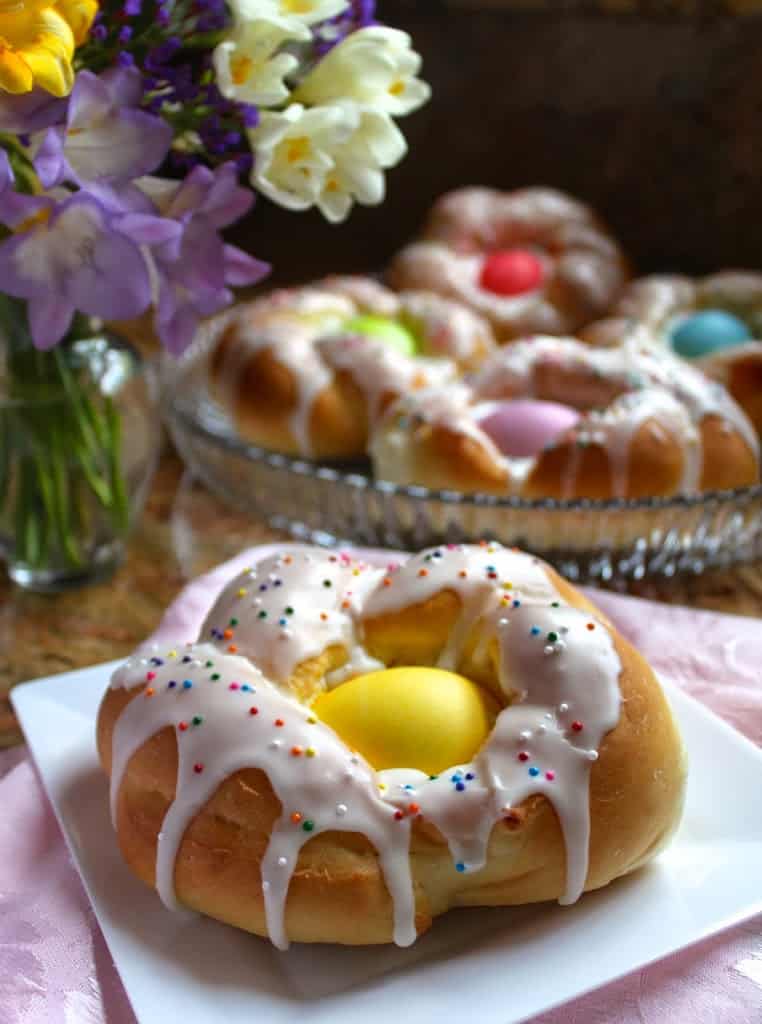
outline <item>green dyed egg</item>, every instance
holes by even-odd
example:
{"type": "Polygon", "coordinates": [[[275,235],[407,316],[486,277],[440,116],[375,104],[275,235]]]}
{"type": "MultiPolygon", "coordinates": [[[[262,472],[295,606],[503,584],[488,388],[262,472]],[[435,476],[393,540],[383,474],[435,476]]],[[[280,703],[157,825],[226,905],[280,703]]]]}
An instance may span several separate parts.
{"type": "Polygon", "coordinates": [[[418,347],[417,340],[411,332],[396,321],[386,317],[371,315],[360,315],[351,319],[344,324],[342,330],[346,332],[379,339],[400,353],[412,357],[418,355],[418,347]]]}

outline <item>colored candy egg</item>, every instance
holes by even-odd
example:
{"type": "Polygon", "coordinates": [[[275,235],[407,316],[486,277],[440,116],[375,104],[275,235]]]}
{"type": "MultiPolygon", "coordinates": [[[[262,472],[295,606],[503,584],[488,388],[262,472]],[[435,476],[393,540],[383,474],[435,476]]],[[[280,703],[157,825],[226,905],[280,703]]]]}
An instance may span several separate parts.
{"type": "Polygon", "coordinates": [[[401,667],[374,672],[356,677],[330,691],[320,695],[313,705],[313,710],[320,719],[334,729],[350,748],[356,750],[376,769],[411,768],[431,774],[470,760],[489,735],[498,710],[496,703],[488,693],[467,678],[442,669],[417,667],[401,667]]]}
{"type": "Polygon", "coordinates": [[[515,296],[535,290],[541,285],[545,275],[543,263],[537,255],[529,250],[516,248],[491,252],[485,259],[481,271],[479,281],[482,288],[501,296],[515,296]]]}
{"type": "Polygon", "coordinates": [[[485,415],[476,422],[484,430],[503,454],[512,457],[530,457],[538,454],[549,444],[577,424],[581,414],[568,406],[553,402],[528,399],[518,399],[491,404],[485,415]]]}
{"type": "Polygon", "coordinates": [[[385,317],[372,315],[360,315],[349,320],[343,326],[343,331],[350,333],[378,339],[397,351],[408,356],[415,356],[418,351],[418,345],[415,337],[409,330],[396,321],[385,317]]]}
{"type": "Polygon", "coordinates": [[[752,335],[746,323],[731,313],[718,309],[707,309],[681,320],[671,332],[670,342],[675,352],[686,358],[698,358],[709,354],[719,349],[730,347],[751,339],[752,335]]]}

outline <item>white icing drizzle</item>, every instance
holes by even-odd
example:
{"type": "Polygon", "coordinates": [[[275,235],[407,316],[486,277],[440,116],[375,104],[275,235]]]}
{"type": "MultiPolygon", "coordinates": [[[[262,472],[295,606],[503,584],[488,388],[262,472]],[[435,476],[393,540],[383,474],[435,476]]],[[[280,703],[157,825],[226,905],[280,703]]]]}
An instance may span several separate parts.
{"type": "Polygon", "coordinates": [[[682,475],[678,488],[682,492],[688,493],[697,490],[700,482],[702,466],[700,435],[684,406],[668,392],[654,388],[647,388],[640,391],[626,393],[618,397],[603,412],[593,411],[576,427],[577,444],[563,475],[561,494],[563,498],[570,498],[574,495],[579,462],[584,444],[592,443],[607,451],[613,495],[623,496],[627,490],[631,443],[634,436],[646,422],[653,421],[653,429],[665,432],[681,446],[683,457],[682,475]]]}
{"type": "Polygon", "coordinates": [[[137,658],[118,671],[112,685],[130,688],[151,675],[152,698],[139,696],[127,706],[115,726],[111,797],[114,823],[121,780],[131,755],[160,730],[171,725],[176,731],[179,756],[176,795],[163,821],[157,847],[156,886],[161,899],[170,909],[179,909],[174,890],[174,869],[177,853],[189,823],[230,775],[244,768],[258,768],[266,773],[283,809],[273,828],[261,869],[268,932],[274,944],[283,950],[288,944],[283,921],[288,888],[302,845],[324,831],[362,832],[379,851],[380,863],[395,909],[394,939],[399,945],[408,945],[416,938],[408,850],[411,823],[394,819],[394,808],[380,798],[373,770],[349,751],[336,734],[309,714],[309,710],[267,681],[247,659],[220,653],[213,645],[203,644],[184,647],[178,657],[154,666],[147,658],[137,658]],[[348,811],[342,817],[335,812],[340,795],[348,811]]]}
{"type": "MultiPolygon", "coordinates": [[[[689,364],[653,342],[650,332],[645,328],[633,329],[618,348],[594,348],[570,338],[538,337],[514,343],[493,353],[466,385],[408,396],[390,409],[372,441],[371,451],[379,477],[413,484],[420,475],[410,431],[423,424],[443,427],[478,443],[505,473],[506,493],[520,493],[538,459],[504,457],[477,423],[485,402],[529,396],[569,404],[585,413],[576,426],[559,437],[558,442],[596,443],[604,448],[610,461],[612,496],[626,495],[631,442],[638,429],[649,420],[680,447],[684,462],[679,491],[689,493],[699,489],[702,467],[702,451],[699,427],[706,416],[718,416],[742,437],[755,457],[759,459],[759,442],[752,424],[726,390],[689,364]]],[[[562,484],[562,497],[573,496],[581,454],[575,449],[566,467],[562,484]]]]}
{"type": "Polygon", "coordinates": [[[384,575],[384,571],[356,564],[348,556],[303,549],[272,556],[232,580],[221,592],[202,626],[200,640],[219,644],[223,650],[234,641],[238,653],[248,657],[276,682],[284,683],[299,664],[333,645],[340,645],[347,649],[351,662],[359,618],[366,595],[384,575]]]}
{"type": "Polygon", "coordinates": [[[202,632],[203,638],[232,619],[237,654],[225,650],[226,637],[167,651],[142,652],[115,673],[111,687],[143,688],[120,714],[113,735],[111,802],[115,822],[121,783],[132,755],[166,726],[175,729],[179,754],[176,792],[161,828],[157,853],[157,889],[164,903],[175,908],[174,876],[177,853],[189,824],[227,777],[246,767],[265,771],[282,806],[260,867],[268,933],[279,949],[288,946],[285,913],[289,884],[306,841],[325,832],[363,833],[376,850],[393,907],[395,943],[406,946],[415,940],[415,904],[409,852],[412,819],[419,813],[441,831],[453,858],[453,892],[460,876],[478,871],[486,862],[492,830],[508,810],[534,794],[546,796],[557,813],[566,846],[567,876],[562,902],[574,902],[584,889],[589,845],[589,770],[603,736],[619,721],[619,661],[608,630],[585,611],[565,605],[537,558],[492,545],[433,548],[383,571],[317,549],[294,551],[264,561],[223,590],[202,632]],[[445,589],[460,599],[461,614],[439,663],[458,669],[463,645],[475,630],[481,653],[498,646],[498,684],[511,702],[499,715],[491,735],[470,764],[455,766],[434,777],[404,767],[378,774],[289,692],[286,678],[291,670],[332,642],[361,650],[362,621],[422,603],[445,589]],[[263,626],[254,609],[277,613],[282,606],[294,608],[293,623],[281,641],[263,626]],[[259,580],[268,581],[259,606],[250,603],[259,580]]]}
{"type": "Polygon", "coordinates": [[[454,360],[461,368],[476,369],[483,358],[494,346],[494,338],[487,321],[466,306],[432,292],[407,291],[399,294],[400,308],[399,313],[400,320],[411,329],[420,340],[424,356],[440,358],[447,357],[454,360]]]}
{"type": "Polygon", "coordinates": [[[239,307],[219,322],[219,334],[224,330],[227,348],[219,377],[221,393],[226,404],[234,404],[239,397],[240,377],[250,358],[268,348],[275,360],[290,371],[296,383],[297,403],[289,419],[289,428],[301,455],[312,455],[310,420],[316,398],[332,384],[336,370],[348,372],[367,399],[369,422],[372,426],[381,408],[381,401],[421,387],[441,386],[457,377],[458,364],[471,369],[494,344],[489,326],[474,314],[438,296],[416,294],[398,296],[371,279],[349,276],[329,278],[314,286],[276,291],[254,302],[239,307]],[[411,357],[374,338],[345,332],[345,322],[362,313],[393,317],[413,324],[422,346],[424,358],[411,357]]]}
{"type": "Polygon", "coordinates": [[[450,359],[410,358],[378,339],[340,333],[335,336],[322,339],[317,345],[319,353],[327,364],[335,370],[342,370],[349,374],[366,397],[369,424],[373,427],[381,411],[383,398],[395,397],[413,390],[425,387],[442,386],[453,381],[457,373],[456,364],[450,359]]]}

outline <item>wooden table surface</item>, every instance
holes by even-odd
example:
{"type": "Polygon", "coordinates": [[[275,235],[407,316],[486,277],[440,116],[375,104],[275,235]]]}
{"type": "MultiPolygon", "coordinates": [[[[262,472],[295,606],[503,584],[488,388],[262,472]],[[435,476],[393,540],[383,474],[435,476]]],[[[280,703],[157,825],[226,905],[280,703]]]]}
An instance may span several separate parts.
{"type": "MultiPolygon", "coordinates": [[[[154,629],[164,609],[188,580],[248,546],[284,537],[262,523],[231,510],[188,478],[175,454],[167,453],[162,459],[142,522],[132,539],[126,562],[111,580],[53,596],[25,593],[4,579],[0,582],[0,747],[22,741],[8,699],[8,691],[16,683],[126,656],[154,629]]],[[[762,562],[695,577],[639,584],[631,591],[654,600],[762,617],[762,562]]]]}

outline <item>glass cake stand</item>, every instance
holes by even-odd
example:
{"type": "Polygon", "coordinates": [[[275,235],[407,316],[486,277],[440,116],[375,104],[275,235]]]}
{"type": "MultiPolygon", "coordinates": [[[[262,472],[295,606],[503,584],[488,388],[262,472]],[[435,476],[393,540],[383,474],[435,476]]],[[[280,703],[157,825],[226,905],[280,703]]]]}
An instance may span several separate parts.
{"type": "Polygon", "coordinates": [[[413,549],[441,543],[488,538],[533,551],[549,561],[573,581],[612,584],[721,567],[762,557],[762,486],[696,495],[630,500],[537,500],[433,490],[374,479],[367,465],[337,467],[289,457],[253,446],[238,435],[230,418],[207,388],[207,357],[212,337],[202,335],[180,359],[166,360],[162,368],[165,413],[170,433],[183,459],[197,477],[224,500],[267,521],[269,525],[302,540],[325,545],[347,543],[413,549]]]}

